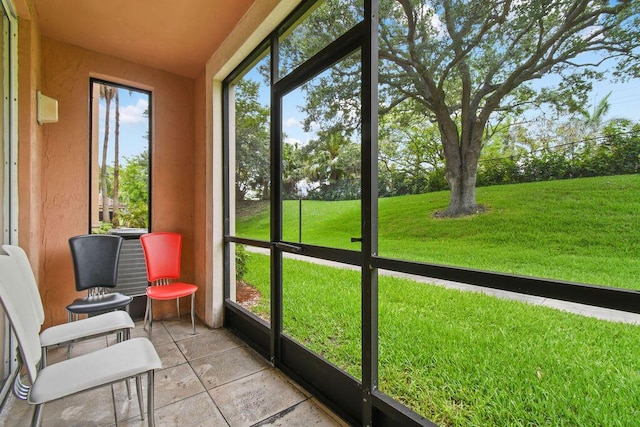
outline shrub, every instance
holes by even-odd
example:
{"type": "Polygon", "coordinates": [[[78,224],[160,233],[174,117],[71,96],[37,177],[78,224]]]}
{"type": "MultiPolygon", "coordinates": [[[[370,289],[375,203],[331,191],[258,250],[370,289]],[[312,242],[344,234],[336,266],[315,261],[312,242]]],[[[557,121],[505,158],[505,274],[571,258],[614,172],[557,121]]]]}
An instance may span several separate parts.
{"type": "Polygon", "coordinates": [[[247,251],[245,246],[240,244],[236,244],[235,247],[236,274],[236,281],[242,281],[247,272],[247,263],[249,255],[247,251]]]}

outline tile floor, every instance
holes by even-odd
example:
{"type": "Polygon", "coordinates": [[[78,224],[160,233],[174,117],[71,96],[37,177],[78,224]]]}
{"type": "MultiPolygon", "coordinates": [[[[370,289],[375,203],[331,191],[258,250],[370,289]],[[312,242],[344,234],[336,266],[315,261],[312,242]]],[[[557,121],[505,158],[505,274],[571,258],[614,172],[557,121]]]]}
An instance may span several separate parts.
{"type": "MultiPolygon", "coordinates": [[[[162,360],[162,369],[155,372],[155,414],[156,426],[198,427],[203,426],[340,426],[347,425],[328,410],[235,336],[224,329],[211,330],[202,325],[197,325],[195,336],[191,334],[191,325],[187,320],[154,322],[152,340],[162,360]]],[[[124,382],[79,394],[45,405],[43,427],[64,426],[116,426],[114,415],[116,410],[119,426],[145,427],[148,422],[140,419],[134,383],[131,383],[132,399],[128,401],[124,382]]],[[[33,408],[11,395],[0,416],[0,426],[29,426],[33,408]]],[[[105,346],[113,341],[114,337],[104,337],[76,344],[72,350],[75,355],[105,346]]],[[[57,348],[49,352],[49,364],[64,359],[66,348],[57,348]]],[[[138,321],[131,337],[148,335],[138,321]]],[[[146,398],[146,379],[144,393],[146,398]]]]}

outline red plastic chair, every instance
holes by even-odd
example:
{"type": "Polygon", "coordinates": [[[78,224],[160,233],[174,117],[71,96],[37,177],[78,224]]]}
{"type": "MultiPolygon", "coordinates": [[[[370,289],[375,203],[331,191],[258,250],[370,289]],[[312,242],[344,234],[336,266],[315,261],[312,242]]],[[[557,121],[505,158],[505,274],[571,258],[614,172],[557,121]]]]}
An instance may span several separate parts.
{"type": "Polygon", "coordinates": [[[167,232],[155,232],[142,235],[140,239],[145,258],[148,280],[151,286],[146,288],[147,302],[143,327],[146,327],[147,315],[149,319],[149,334],[151,334],[153,317],[153,300],[164,300],[177,299],[178,319],[180,315],[179,298],[191,295],[191,317],[193,332],[195,334],[194,302],[197,286],[179,281],[180,273],[182,238],[182,234],[167,232]]]}

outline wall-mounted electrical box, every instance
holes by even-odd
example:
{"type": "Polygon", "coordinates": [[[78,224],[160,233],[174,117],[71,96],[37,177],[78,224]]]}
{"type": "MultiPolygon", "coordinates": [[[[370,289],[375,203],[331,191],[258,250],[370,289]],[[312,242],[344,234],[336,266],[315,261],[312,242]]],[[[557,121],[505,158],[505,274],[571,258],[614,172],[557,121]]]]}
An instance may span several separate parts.
{"type": "Polygon", "coordinates": [[[58,103],[55,99],[48,97],[44,95],[39,91],[37,91],[37,118],[38,124],[53,123],[58,122],[58,103]]]}

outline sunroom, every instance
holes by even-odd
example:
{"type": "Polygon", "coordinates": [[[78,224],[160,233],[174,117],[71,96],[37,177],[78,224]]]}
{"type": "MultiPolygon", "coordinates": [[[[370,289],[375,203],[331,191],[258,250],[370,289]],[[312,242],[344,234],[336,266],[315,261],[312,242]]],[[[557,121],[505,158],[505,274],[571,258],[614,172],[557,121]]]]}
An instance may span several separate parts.
{"type": "MultiPolygon", "coordinates": [[[[327,0],[149,1],[3,0],[3,108],[2,243],[24,248],[39,286],[47,327],[67,322],[66,306],[77,296],[68,238],[95,232],[123,236],[118,290],[134,297],[128,311],[137,322],[134,335],[150,336],[142,327],[147,281],[138,238],[147,232],[170,231],[182,234],[182,279],[197,286],[195,297],[196,333],[174,302],[154,302],[152,340],[163,359],[164,380],[155,382],[156,422],[161,425],[503,425],[630,425],[640,414],[640,363],[634,355],[639,340],[640,195],[640,5],[636,2],[527,1],[327,0]]],[[[115,387],[94,398],[78,395],[45,408],[45,425],[103,425],[144,423],[124,391],[115,387]]],[[[18,360],[10,325],[3,317],[3,420],[8,426],[29,423],[24,404],[10,396],[18,360]]],[[[113,342],[105,337],[100,343],[74,344],[72,356],[113,342]]],[[[62,347],[51,360],[67,357],[62,347]]]]}

